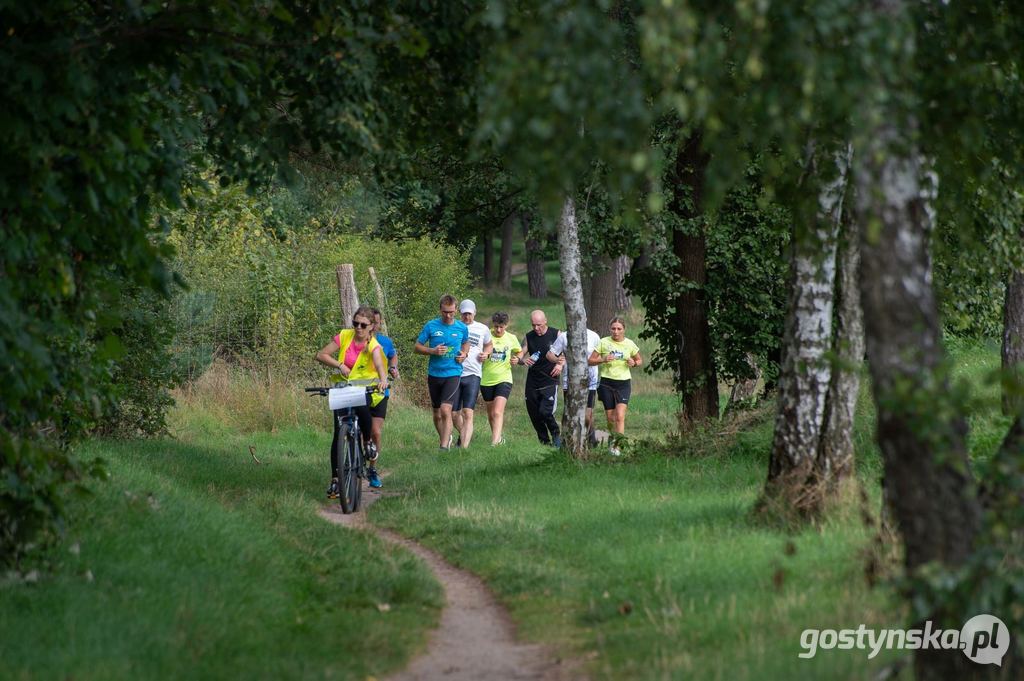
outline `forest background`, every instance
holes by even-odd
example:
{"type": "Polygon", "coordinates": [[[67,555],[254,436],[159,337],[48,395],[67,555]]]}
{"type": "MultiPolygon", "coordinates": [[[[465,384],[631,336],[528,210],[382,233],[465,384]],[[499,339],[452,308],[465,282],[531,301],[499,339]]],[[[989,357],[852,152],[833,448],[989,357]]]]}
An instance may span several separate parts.
{"type": "MultiPolygon", "coordinates": [[[[400,340],[431,314],[438,294],[471,284],[510,287],[513,246],[523,241],[532,296],[544,297],[543,261],[559,260],[573,353],[587,318],[593,327],[638,300],[645,316],[642,336],[656,342],[651,368],[670,372],[680,400],[679,436],[720,421],[722,386],[737,387],[725,409],[737,409],[766,387],[776,401],[777,420],[760,512],[778,522],[809,522],[838,497],[851,468],[850,453],[828,450],[831,417],[858,387],[830,387],[857,372],[856,315],[861,315],[885,474],[890,527],[904,547],[905,593],[916,618],[959,620],[964,613],[1003,605],[1020,631],[1020,497],[1024,484],[1017,362],[1021,356],[1021,51],[1024,18],[1015,3],[922,6],[892,3],[827,2],[791,12],[765,3],[375,3],[370,6],[270,1],[253,13],[235,3],[3,6],[4,163],[0,296],[3,324],[0,539],[4,561],[18,574],[61,535],[67,493],[103,471],[100,460],[78,458],[75,444],[95,435],[160,435],[174,390],[188,390],[215,371],[262,392],[304,381],[310,348],[329,336],[336,307],[330,272],[340,261],[371,264],[381,272],[380,303],[400,340]],[[1002,338],[1007,437],[992,459],[973,470],[965,444],[971,394],[951,387],[942,338],[1002,338]]],[[[916,659],[922,679],[965,672],[941,655],[916,659]]],[[[358,267],[360,291],[377,290],[358,267]]],[[[585,456],[575,435],[569,453],[585,456]]]]}

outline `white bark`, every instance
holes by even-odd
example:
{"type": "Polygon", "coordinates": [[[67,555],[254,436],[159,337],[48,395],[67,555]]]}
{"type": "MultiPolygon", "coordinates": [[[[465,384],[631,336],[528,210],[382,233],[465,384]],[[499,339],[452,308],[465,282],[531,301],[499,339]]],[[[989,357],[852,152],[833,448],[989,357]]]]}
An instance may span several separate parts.
{"type": "Polygon", "coordinates": [[[859,232],[856,220],[852,218],[853,211],[844,209],[842,220],[844,231],[839,251],[836,293],[836,326],[832,345],[838,364],[833,370],[828,395],[824,430],[822,434],[817,466],[819,479],[834,489],[845,478],[852,475],[854,458],[853,428],[855,423],[855,412],[860,386],[860,372],[864,356],[864,330],[858,279],[860,263],[859,232]]]}
{"type": "Polygon", "coordinates": [[[781,368],[775,429],[769,469],[769,484],[778,483],[798,494],[813,472],[823,426],[826,398],[831,376],[831,366],[824,356],[831,348],[834,285],[836,270],[836,250],[843,197],[849,163],[849,149],[844,149],[834,155],[835,178],[823,184],[819,192],[816,225],[811,234],[794,240],[790,302],[785,325],[783,364],[781,368]]]}
{"type": "Polygon", "coordinates": [[[574,200],[571,196],[566,196],[558,228],[559,256],[568,339],[567,361],[568,383],[564,416],[563,445],[574,458],[586,457],[587,435],[585,415],[588,381],[587,373],[586,338],[587,319],[582,290],[580,252],[574,200]]]}

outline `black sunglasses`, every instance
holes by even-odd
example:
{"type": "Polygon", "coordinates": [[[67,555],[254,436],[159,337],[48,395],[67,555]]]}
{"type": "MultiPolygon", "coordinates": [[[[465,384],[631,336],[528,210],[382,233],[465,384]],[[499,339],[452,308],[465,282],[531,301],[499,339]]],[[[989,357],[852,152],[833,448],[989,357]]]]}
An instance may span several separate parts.
{"type": "Polygon", "coordinates": [[[371,327],[372,323],[359,322],[353,321],[353,328],[365,329],[371,327]]]}

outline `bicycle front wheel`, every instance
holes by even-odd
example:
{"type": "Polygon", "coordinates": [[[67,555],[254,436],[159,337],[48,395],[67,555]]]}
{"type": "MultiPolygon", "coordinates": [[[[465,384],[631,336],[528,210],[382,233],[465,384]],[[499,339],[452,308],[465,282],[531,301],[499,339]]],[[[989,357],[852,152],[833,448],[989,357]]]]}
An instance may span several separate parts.
{"type": "Polygon", "coordinates": [[[361,446],[357,439],[349,429],[345,428],[341,434],[343,438],[339,437],[339,444],[343,443],[344,450],[339,458],[339,487],[339,499],[343,514],[349,514],[358,510],[361,498],[361,465],[362,457],[361,446]]]}

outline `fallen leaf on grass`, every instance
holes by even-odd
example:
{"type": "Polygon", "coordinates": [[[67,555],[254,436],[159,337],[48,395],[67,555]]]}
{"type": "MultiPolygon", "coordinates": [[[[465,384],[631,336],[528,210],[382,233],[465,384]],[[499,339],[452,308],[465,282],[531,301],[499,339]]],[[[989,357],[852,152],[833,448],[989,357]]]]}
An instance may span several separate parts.
{"type": "Polygon", "coordinates": [[[390,611],[390,605],[387,603],[379,603],[378,605],[377,603],[377,608],[381,613],[385,613],[390,611]]]}
{"type": "Polygon", "coordinates": [[[251,445],[249,447],[249,451],[252,458],[255,462],[258,465],[262,463],[256,456],[255,453],[255,447],[251,445]]]}
{"type": "Polygon", "coordinates": [[[618,612],[622,615],[628,615],[632,612],[633,608],[633,604],[629,601],[625,601],[620,604],[618,608],[618,612]]]}

